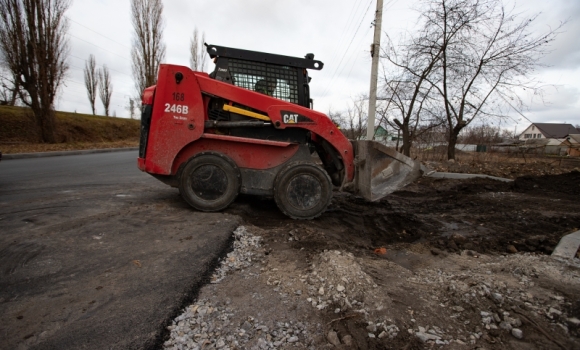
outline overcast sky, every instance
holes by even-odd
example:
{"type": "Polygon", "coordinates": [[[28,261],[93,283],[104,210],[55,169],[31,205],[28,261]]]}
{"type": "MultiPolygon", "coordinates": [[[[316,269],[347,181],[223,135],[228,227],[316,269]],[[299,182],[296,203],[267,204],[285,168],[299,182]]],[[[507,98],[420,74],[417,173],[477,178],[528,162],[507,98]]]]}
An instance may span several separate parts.
{"type": "MultiPolygon", "coordinates": [[[[369,51],[373,33],[371,26],[377,0],[289,0],[285,1],[263,0],[165,0],[163,16],[165,21],[164,38],[167,48],[165,63],[189,65],[189,42],[195,27],[205,33],[207,42],[211,44],[302,57],[307,53],[314,53],[316,58],[325,64],[323,71],[312,71],[311,93],[315,109],[326,113],[330,108],[342,111],[355,96],[368,93],[371,60],[369,51]]],[[[120,117],[128,117],[128,99],[136,94],[131,73],[130,49],[133,36],[129,0],[74,0],[67,14],[70,20],[70,69],[66,83],[57,102],[57,109],[82,113],[91,113],[83,80],[83,67],[89,54],[94,54],[98,65],[106,64],[112,73],[113,95],[110,110],[120,117]]],[[[550,67],[539,70],[537,77],[548,85],[542,101],[538,98],[531,102],[524,115],[533,122],[562,122],[580,124],[580,11],[580,0],[527,0],[517,5],[518,10],[528,14],[541,12],[537,26],[539,30],[546,30],[568,20],[563,32],[552,46],[553,52],[544,59],[550,67]]],[[[417,20],[417,12],[412,9],[417,0],[385,0],[382,31],[392,37],[412,30],[417,20]]],[[[515,113],[513,118],[503,122],[502,127],[523,130],[530,122],[515,113]]],[[[97,110],[103,114],[102,104],[97,99],[97,110]]],[[[213,71],[213,62],[206,68],[213,71]]]]}

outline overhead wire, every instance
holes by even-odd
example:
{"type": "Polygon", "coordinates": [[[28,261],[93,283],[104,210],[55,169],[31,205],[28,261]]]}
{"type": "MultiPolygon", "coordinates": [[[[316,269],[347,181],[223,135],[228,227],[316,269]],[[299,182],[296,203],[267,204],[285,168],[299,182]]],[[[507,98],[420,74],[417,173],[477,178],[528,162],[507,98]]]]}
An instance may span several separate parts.
{"type": "MultiPolygon", "coordinates": [[[[398,0],[394,0],[388,2],[383,5],[383,13],[389,10],[396,4],[398,0]]],[[[352,61],[351,67],[347,76],[346,79],[347,81],[350,76],[356,62],[356,59],[352,61]]],[[[368,33],[373,26],[371,24],[363,36],[362,35],[361,40],[365,38],[368,34],[368,33]]],[[[359,40],[359,44],[360,46],[360,42],[359,40]]],[[[380,55],[380,51],[378,54],[380,55]]]]}
{"type": "Polygon", "coordinates": [[[328,63],[332,63],[335,62],[335,56],[339,54],[343,39],[350,28],[350,25],[354,23],[353,21],[356,16],[356,14],[358,11],[359,6],[362,2],[364,0],[360,0],[357,2],[353,2],[353,6],[351,9],[350,14],[345,25],[343,26],[343,30],[341,34],[340,35],[339,39],[333,50],[328,63]]]}
{"type": "Polygon", "coordinates": [[[86,28],[86,29],[91,31],[113,42],[126,48],[131,49],[131,48],[108,37],[86,26],[79,23],[80,22],[75,21],[69,17],[67,17],[68,19],[69,20],[82,27],[86,28]]]}
{"type": "MultiPolygon", "coordinates": [[[[113,69],[107,66],[107,69],[111,71],[112,71],[132,77],[132,76],[124,72],[113,69]]],[[[86,62],[87,62],[87,60],[73,55],[69,54],[69,56],[74,58],[82,60],[86,62]]],[[[104,64],[97,64],[98,67],[104,68],[104,64]]],[[[84,68],[80,68],[76,67],[74,68],[81,69],[84,71],[84,68]]],[[[75,67],[73,66],[71,65],[71,67],[75,67]]]]}
{"type": "Polygon", "coordinates": [[[101,47],[95,44],[83,39],[69,33],[68,35],[72,37],[85,42],[89,44],[99,48],[114,55],[115,55],[128,61],[132,61],[130,59],[120,55],[116,53],[101,47]]]}
{"type": "MultiPolygon", "coordinates": [[[[357,60],[355,58],[352,62],[349,72],[346,78],[346,80],[348,80],[351,74],[357,60]]],[[[370,27],[366,30],[368,31],[361,37],[361,40],[364,39],[372,27],[370,27]]],[[[356,56],[357,55],[353,55],[353,57],[356,57],[356,56]]],[[[360,45],[360,40],[359,43],[360,45]]],[[[348,61],[347,62],[348,64],[348,61]]]]}
{"type": "Polygon", "coordinates": [[[368,5],[359,23],[355,32],[341,58],[333,73],[329,83],[328,83],[327,87],[324,91],[322,97],[325,97],[330,91],[332,84],[341,65],[344,58],[350,49],[352,43],[356,37],[360,28],[373,1],[374,0],[371,0],[368,5]]]}

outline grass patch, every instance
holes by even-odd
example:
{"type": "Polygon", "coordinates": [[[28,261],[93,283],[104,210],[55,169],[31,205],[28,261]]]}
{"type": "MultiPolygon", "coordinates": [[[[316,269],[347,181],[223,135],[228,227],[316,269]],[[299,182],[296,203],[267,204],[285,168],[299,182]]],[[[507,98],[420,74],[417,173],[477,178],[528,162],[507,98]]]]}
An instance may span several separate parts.
{"type": "Polygon", "coordinates": [[[23,107],[0,106],[0,150],[6,153],[17,153],[98,148],[127,147],[133,147],[138,145],[140,126],[140,121],[122,118],[108,117],[66,112],[56,112],[56,144],[45,144],[40,142],[39,133],[31,109],[23,107]]]}

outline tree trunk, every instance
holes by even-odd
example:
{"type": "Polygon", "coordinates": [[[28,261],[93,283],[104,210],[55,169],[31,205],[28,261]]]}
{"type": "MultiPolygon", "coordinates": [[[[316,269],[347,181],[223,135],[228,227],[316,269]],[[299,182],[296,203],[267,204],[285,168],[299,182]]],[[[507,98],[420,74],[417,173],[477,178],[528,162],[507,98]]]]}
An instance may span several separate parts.
{"type": "Polygon", "coordinates": [[[452,160],[451,159],[455,160],[455,148],[457,141],[457,136],[452,132],[450,132],[450,136],[448,142],[448,151],[447,149],[448,160],[452,160]]]}
{"type": "Polygon", "coordinates": [[[448,160],[452,160],[451,159],[455,160],[455,149],[460,131],[468,124],[464,121],[460,121],[454,128],[450,130],[449,140],[448,147],[448,160]]]}
{"type": "Polygon", "coordinates": [[[16,100],[18,96],[18,91],[20,88],[19,84],[18,83],[18,79],[13,79],[15,80],[14,84],[14,88],[11,92],[11,97],[9,102],[8,102],[10,106],[15,106],[16,100]]]}
{"type": "Polygon", "coordinates": [[[34,112],[36,122],[40,130],[40,137],[43,143],[56,143],[56,128],[55,115],[54,111],[50,108],[40,108],[33,108],[33,114],[34,112]]]}
{"type": "Polygon", "coordinates": [[[403,132],[402,130],[403,138],[402,153],[406,156],[410,157],[411,141],[412,143],[408,128],[408,125],[404,124],[403,125],[403,132]]]}

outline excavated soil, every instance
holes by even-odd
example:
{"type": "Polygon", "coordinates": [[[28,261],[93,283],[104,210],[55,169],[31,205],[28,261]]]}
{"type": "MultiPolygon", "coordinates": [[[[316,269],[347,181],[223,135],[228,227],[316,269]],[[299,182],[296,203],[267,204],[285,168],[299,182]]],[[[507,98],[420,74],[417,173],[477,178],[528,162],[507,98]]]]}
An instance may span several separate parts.
{"type": "Polygon", "coordinates": [[[568,173],[535,177],[527,176],[518,178],[513,182],[503,182],[480,178],[465,180],[453,180],[424,178],[378,202],[370,203],[359,197],[344,193],[336,193],[326,213],[312,221],[296,221],[285,217],[278,210],[273,200],[245,197],[238,199],[228,212],[242,216],[246,223],[268,230],[275,230],[282,227],[287,231],[294,230],[299,239],[294,245],[298,249],[303,248],[313,252],[318,252],[328,249],[342,249],[353,252],[369,251],[382,246],[400,243],[422,243],[451,252],[467,249],[482,253],[501,253],[518,251],[550,254],[562,236],[580,228],[580,172],[574,171],[568,173]]]}
{"type": "Polygon", "coordinates": [[[195,304],[187,308],[171,327],[171,337],[167,336],[166,349],[475,349],[580,349],[580,265],[578,257],[567,261],[555,260],[549,256],[563,235],[580,229],[580,172],[572,171],[556,175],[524,176],[507,183],[486,179],[455,180],[424,178],[378,202],[370,203],[352,194],[336,193],[328,210],[318,219],[307,221],[291,220],[279,212],[273,200],[241,196],[226,212],[243,217],[245,237],[236,237],[236,248],[226,257],[212,284],[202,288],[195,304]]]}

